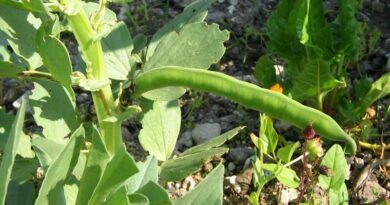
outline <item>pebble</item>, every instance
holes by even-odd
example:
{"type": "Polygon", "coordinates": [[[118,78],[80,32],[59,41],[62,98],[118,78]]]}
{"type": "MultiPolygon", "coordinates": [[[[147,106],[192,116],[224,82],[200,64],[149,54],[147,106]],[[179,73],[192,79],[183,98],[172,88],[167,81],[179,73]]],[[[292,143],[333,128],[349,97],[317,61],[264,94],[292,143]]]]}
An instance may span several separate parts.
{"type": "Polygon", "coordinates": [[[228,170],[232,172],[233,171],[234,171],[236,167],[234,163],[233,162],[229,162],[228,165],[228,170]]]}
{"type": "Polygon", "coordinates": [[[384,195],[387,193],[386,189],[379,185],[377,182],[373,181],[367,181],[364,186],[359,192],[358,197],[359,197],[361,201],[363,201],[368,204],[368,203],[372,203],[374,202],[383,195],[384,195]]]}
{"type": "Polygon", "coordinates": [[[125,141],[131,141],[131,134],[127,128],[126,127],[122,127],[122,139],[125,141]]]}
{"type": "Polygon", "coordinates": [[[201,144],[221,134],[221,127],[219,123],[207,123],[203,124],[199,124],[195,125],[195,127],[192,131],[191,133],[192,137],[196,144],[201,144]]]}
{"type": "Polygon", "coordinates": [[[191,147],[193,144],[191,136],[191,132],[189,131],[187,131],[181,134],[179,139],[177,143],[177,147],[180,149],[183,149],[185,147],[191,147]]]}
{"type": "Polygon", "coordinates": [[[246,147],[238,147],[234,148],[230,148],[228,156],[232,159],[232,161],[236,164],[234,165],[243,164],[248,157],[254,154],[254,153],[253,149],[250,149],[246,147]]]}

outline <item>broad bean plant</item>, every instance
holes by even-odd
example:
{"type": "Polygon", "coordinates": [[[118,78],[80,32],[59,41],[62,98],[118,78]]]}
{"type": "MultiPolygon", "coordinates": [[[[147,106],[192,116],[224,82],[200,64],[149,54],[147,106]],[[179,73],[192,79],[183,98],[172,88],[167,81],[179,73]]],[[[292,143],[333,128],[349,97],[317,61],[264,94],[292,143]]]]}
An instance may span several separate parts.
{"type": "Polygon", "coordinates": [[[34,0],[30,1],[0,0],[0,77],[26,80],[33,83],[32,95],[22,97],[21,105],[16,116],[7,114],[4,108],[0,109],[1,164],[0,169],[0,199],[2,204],[166,204],[222,204],[224,166],[218,163],[204,180],[182,197],[172,201],[161,184],[168,181],[180,180],[200,169],[203,163],[213,156],[226,153],[228,149],[222,146],[226,140],[233,138],[244,127],[238,127],[202,144],[195,146],[176,156],[172,156],[180,129],[181,115],[178,100],[188,88],[210,92],[223,96],[255,110],[263,112],[274,118],[286,121],[302,129],[309,124],[325,139],[341,143],[351,155],[356,152],[356,144],[332,118],[318,110],[306,106],[284,95],[207,69],[220,60],[225,51],[224,43],[229,37],[229,31],[219,29],[218,25],[204,22],[211,0],[198,0],[187,6],[183,12],[157,31],[147,43],[140,36],[132,37],[124,22],[118,20],[114,12],[108,9],[106,0],[101,0],[97,3],[74,0],[34,0]],[[136,162],[127,151],[122,139],[121,122],[137,116],[143,127],[138,136],[141,145],[150,154],[145,162],[136,162]],[[77,109],[75,88],[90,92],[97,117],[96,122],[88,121],[81,117],[77,109]],[[42,128],[42,132],[25,134],[23,127],[27,107],[36,124],[42,128]],[[69,49],[81,53],[78,65],[72,64],[69,49]],[[73,35],[78,49],[69,46],[73,35]]]}

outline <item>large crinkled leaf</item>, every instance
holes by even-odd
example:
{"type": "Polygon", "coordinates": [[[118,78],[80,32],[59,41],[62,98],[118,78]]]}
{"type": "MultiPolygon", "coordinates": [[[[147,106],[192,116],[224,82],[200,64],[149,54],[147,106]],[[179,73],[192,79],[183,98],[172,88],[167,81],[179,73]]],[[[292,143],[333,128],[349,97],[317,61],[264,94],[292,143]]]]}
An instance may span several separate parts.
{"type": "Polygon", "coordinates": [[[154,156],[150,155],[145,162],[138,162],[137,165],[139,172],[129,179],[129,180],[126,185],[127,191],[128,194],[132,194],[136,192],[139,188],[143,186],[147,183],[151,181],[154,182],[158,182],[158,162],[156,158],[154,156]]]}
{"type": "Polygon", "coordinates": [[[174,201],[174,205],[196,205],[205,204],[222,205],[223,201],[223,188],[224,170],[224,166],[220,163],[213,171],[209,173],[205,179],[200,183],[194,189],[187,193],[182,197],[174,201]]]}
{"type": "Polygon", "coordinates": [[[290,12],[292,12],[294,6],[294,2],[298,2],[299,1],[281,0],[278,5],[276,9],[272,14],[268,20],[267,24],[269,37],[270,37],[269,48],[271,52],[280,56],[291,60],[294,59],[298,59],[305,55],[306,51],[304,46],[300,43],[295,30],[296,19],[293,19],[294,16],[290,18],[290,12]],[[292,28],[290,32],[287,28],[286,28],[289,24],[292,28]]]}
{"type": "Polygon", "coordinates": [[[390,94],[390,73],[387,73],[382,76],[372,84],[370,89],[365,95],[359,103],[356,109],[356,113],[360,116],[364,113],[365,109],[379,99],[384,97],[390,94]]]}
{"type": "Polygon", "coordinates": [[[23,99],[21,106],[13,123],[5,146],[0,167],[0,200],[1,204],[5,204],[6,195],[9,182],[11,178],[11,173],[15,160],[16,153],[23,127],[25,114],[26,104],[25,99],[23,99]]]}
{"type": "Polygon", "coordinates": [[[182,27],[187,24],[199,22],[202,22],[205,18],[207,14],[207,9],[215,0],[197,0],[192,3],[185,8],[181,14],[177,16],[172,20],[164,25],[164,27],[157,31],[152,38],[148,46],[146,58],[147,62],[154,53],[156,48],[164,37],[171,32],[176,30],[177,31],[182,27]]]}
{"type": "Polygon", "coordinates": [[[200,152],[208,150],[212,148],[218,147],[224,144],[226,141],[231,139],[237,135],[244,127],[242,126],[235,128],[226,132],[225,133],[206,142],[202,144],[198,145],[186,150],[186,151],[182,153],[182,155],[186,155],[193,154],[197,152],[200,152]]]}
{"type": "Polygon", "coordinates": [[[344,85],[344,83],[337,80],[333,77],[328,63],[324,61],[320,60],[312,60],[304,64],[304,70],[294,78],[293,87],[291,91],[291,94],[294,99],[300,101],[308,100],[312,102],[317,103],[319,98],[323,98],[324,95],[335,88],[340,87],[344,85]]]}
{"type": "Polygon", "coordinates": [[[90,149],[85,167],[85,172],[84,170],[83,176],[80,181],[79,190],[76,201],[76,205],[83,205],[88,204],[88,202],[93,193],[94,189],[98,183],[109,160],[109,155],[103,142],[99,132],[95,126],[93,126],[92,131],[92,145],[90,149]]]}
{"type": "Polygon", "coordinates": [[[261,87],[268,88],[270,88],[277,82],[275,68],[273,63],[269,57],[267,56],[269,55],[264,55],[260,57],[256,63],[254,74],[254,78],[255,77],[257,81],[259,81],[261,87]]]}
{"type": "Polygon", "coordinates": [[[33,204],[36,196],[36,193],[35,186],[34,182],[30,181],[23,183],[20,184],[16,182],[11,181],[9,184],[7,196],[6,204],[29,205],[33,204]]]}
{"type": "Polygon", "coordinates": [[[16,65],[11,62],[5,61],[0,61],[0,77],[3,78],[16,78],[20,72],[24,71],[24,69],[23,68],[16,65]]]}
{"type": "Polygon", "coordinates": [[[83,128],[81,125],[72,135],[69,142],[58,156],[49,167],[46,174],[35,203],[36,205],[47,204],[63,204],[65,199],[63,195],[64,193],[64,186],[66,181],[71,175],[73,170],[77,163],[79,158],[79,154],[83,144],[84,140],[85,133],[83,128]]]}
{"type": "Polygon", "coordinates": [[[339,8],[339,14],[338,16],[333,24],[335,32],[335,47],[337,52],[351,57],[353,58],[357,54],[359,45],[359,24],[355,16],[357,11],[358,5],[358,1],[354,0],[338,0],[339,8]]]}
{"type": "Polygon", "coordinates": [[[102,204],[110,195],[110,194],[114,193],[124,186],[127,180],[136,173],[138,172],[138,167],[137,169],[136,164],[131,156],[127,152],[125,146],[120,146],[112,158],[108,163],[105,169],[99,182],[96,187],[88,204],[93,205],[98,204],[102,204]]]}
{"type": "Polygon", "coordinates": [[[183,155],[176,158],[170,159],[162,163],[160,167],[160,173],[159,175],[160,179],[167,181],[177,181],[183,179],[187,176],[199,170],[203,163],[207,160],[216,155],[221,155],[227,152],[229,148],[220,147],[214,148],[200,152],[195,153],[193,154],[183,155]]]}
{"type": "Polygon", "coordinates": [[[321,166],[322,164],[335,173],[331,176],[320,175],[319,178],[319,185],[325,190],[332,189],[336,191],[340,190],[346,178],[348,169],[347,164],[343,150],[340,145],[336,144],[335,144],[327,151],[321,162],[321,166]]]}
{"type": "Polygon", "coordinates": [[[0,5],[0,31],[4,33],[7,39],[7,41],[12,48],[15,53],[32,69],[37,68],[42,65],[42,61],[40,56],[36,51],[36,38],[37,30],[41,24],[40,19],[34,17],[32,13],[10,7],[4,5],[0,5]]]}
{"type": "Polygon", "coordinates": [[[156,157],[158,160],[163,161],[167,160],[171,155],[174,149],[180,129],[181,119],[181,111],[179,106],[177,100],[171,101],[151,101],[144,98],[141,102],[141,107],[144,113],[141,121],[143,128],[140,132],[139,137],[140,142],[143,148],[156,157]]]}
{"type": "MultiPolygon", "coordinates": [[[[208,69],[213,64],[217,63],[223,55],[225,51],[225,48],[223,44],[229,38],[229,34],[226,30],[221,31],[216,24],[208,25],[205,23],[194,23],[183,26],[179,31],[176,31],[171,32],[162,39],[156,48],[153,54],[143,67],[143,71],[165,66],[178,66],[204,69],[208,69]]],[[[179,97],[186,91],[182,88],[170,88],[169,91],[162,89],[156,91],[146,92],[143,96],[152,100],[171,100],[179,97]],[[172,90],[176,90],[178,96],[171,96],[172,90]]]]}
{"type": "Polygon", "coordinates": [[[74,93],[72,89],[71,75],[72,71],[72,67],[69,55],[67,50],[64,44],[58,39],[45,33],[43,26],[39,31],[37,37],[37,46],[39,53],[42,58],[44,65],[49,71],[54,79],[58,80],[67,90],[72,96],[74,99],[74,93]]]}
{"type": "Polygon", "coordinates": [[[131,53],[133,49],[133,44],[132,39],[126,25],[122,22],[119,22],[107,36],[101,40],[104,53],[104,57],[106,65],[109,78],[117,80],[126,80],[131,69],[130,60],[131,53]]]}
{"type": "Polygon", "coordinates": [[[43,127],[43,133],[46,138],[53,140],[59,143],[66,141],[66,137],[69,133],[77,128],[80,124],[77,113],[75,109],[75,104],[71,96],[64,87],[58,84],[46,81],[39,81],[38,83],[34,83],[34,88],[33,93],[30,97],[30,104],[32,108],[32,112],[35,119],[38,125],[43,127]]]}

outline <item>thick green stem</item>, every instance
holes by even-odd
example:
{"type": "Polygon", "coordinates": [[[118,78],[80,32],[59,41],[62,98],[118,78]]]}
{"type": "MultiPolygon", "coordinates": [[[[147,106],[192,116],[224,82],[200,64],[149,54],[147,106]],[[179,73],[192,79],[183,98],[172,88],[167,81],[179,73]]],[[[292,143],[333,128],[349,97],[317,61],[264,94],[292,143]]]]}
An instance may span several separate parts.
{"type": "MultiPolygon", "coordinates": [[[[69,24],[78,42],[84,59],[87,65],[87,78],[102,81],[108,80],[108,77],[104,61],[102,47],[100,41],[94,41],[94,37],[98,34],[93,29],[87,16],[83,9],[82,9],[76,14],[67,16],[69,24]]],[[[92,95],[100,127],[102,137],[109,153],[113,154],[122,143],[121,134],[121,123],[106,122],[103,120],[115,114],[116,113],[114,100],[110,86],[106,86],[97,92],[92,92],[92,95]]]]}
{"type": "Polygon", "coordinates": [[[348,145],[348,152],[355,153],[356,149],[356,144],[352,138],[346,134],[336,122],[329,116],[315,109],[305,106],[298,102],[282,94],[261,88],[253,84],[241,81],[227,75],[220,73],[206,70],[175,67],[164,67],[166,68],[153,69],[138,76],[135,81],[135,90],[132,98],[137,97],[148,91],[169,86],[185,87],[214,93],[228,98],[250,108],[263,112],[275,118],[286,121],[302,129],[312,122],[315,131],[323,137],[330,140],[345,142],[348,145]]]}

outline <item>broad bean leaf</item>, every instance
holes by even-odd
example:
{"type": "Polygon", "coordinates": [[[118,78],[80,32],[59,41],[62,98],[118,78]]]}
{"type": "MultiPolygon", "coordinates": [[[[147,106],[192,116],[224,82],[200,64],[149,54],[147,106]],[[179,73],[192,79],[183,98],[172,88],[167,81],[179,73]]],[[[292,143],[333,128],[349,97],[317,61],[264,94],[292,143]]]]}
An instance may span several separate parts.
{"type": "Polygon", "coordinates": [[[295,171],[289,168],[285,167],[284,167],[281,165],[274,164],[270,164],[264,163],[262,168],[265,170],[269,171],[275,175],[279,182],[291,188],[296,188],[299,186],[298,177],[295,171]]]}
{"type": "MultiPolygon", "coordinates": [[[[228,38],[230,34],[226,31],[220,31],[217,24],[208,25],[205,23],[194,23],[183,26],[179,31],[176,31],[171,32],[162,38],[155,50],[154,53],[146,63],[142,70],[147,71],[156,68],[166,66],[179,66],[203,69],[208,69],[211,64],[217,63],[225,52],[225,48],[223,44],[228,38]]],[[[143,96],[152,100],[171,100],[179,97],[186,91],[182,88],[169,88],[169,90],[160,89],[153,91],[146,92],[143,96]],[[179,95],[173,96],[169,93],[173,91],[179,95]]]]}
{"type": "Polygon", "coordinates": [[[55,83],[50,82],[46,81],[39,81],[36,83],[34,83],[34,88],[33,93],[30,97],[30,104],[32,108],[32,113],[34,118],[38,125],[43,127],[43,135],[47,138],[55,141],[59,143],[63,143],[66,139],[65,137],[72,131],[76,129],[80,124],[75,108],[75,102],[73,101],[71,96],[64,87],[55,83]]]}
{"type": "Polygon", "coordinates": [[[227,152],[229,148],[220,147],[218,148],[213,148],[208,150],[187,155],[181,155],[176,158],[170,159],[162,163],[160,167],[160,173],[159,175],[160,179],[167,181],[175,181],[183,179],[187,176],[199,170],[203,163],[211,157],[217,155],[221,155],[227,152]]]}
{"type": "Polygon", "coordinates": [[[19,183],[12,181],[10,181],[7,193],[7,197],[6,204],[28,205],[34,204],[34,201],[36,196],[36,192],[34,183],[31,181],[19,184],[19,183]]]}
{"type": "Polygon", "coordinates": [[[276,77],[275,68],[273,63],[268,56],[269,55],[264,55],[260,57],[256,63],[254,74],[254,78],[255,77],[258,82],[259,80],[260,85],[265,88],[269,88],[273,86],[277,81],[276,77]]]}
{"type": "Polygon", "coordinates": [[[205,204],[222,205],[223,201],[223,188],[224,170],[224,166],[220,163],[216,168],[209,173],[205,179],[201,182],[192,190],[187,193],[182,197],[174,201],[174,205],[186,205],[205,204]]]}
{"type": "Polygon", "coordinates": [[[147,197],[141,194],[135,193],[128,196],[128,197],[131,205],[149,205],[149,201],[147,197]]]}
{"type": "Polygon", "coordinates": [[[19,141],[19,143],[17,147],[17,155],[24,158],[34,158],[35,156],[34,152],[31,149],[31,141],[30,136],[27,135],[23,132],[22,131],[19,141]]]}
{"type": "Polygon", "coordinates": [[[109,78],[117,80],[126,80],[129,72],[131,71],[130,59],[129,58],[133,49],[133,44],[132,39],[126,25],[122,22],[118,22],[108,35],[101,40],[102,47],[103,47],[105,61],[109,78]]]}
{"type": "Polygon", "coordinates": [[[104,204],[107,205],[129,205],[130,203],[129,199],[128,198],[127,192],[125,188],[126,187],[123,187],[121,188],[110,196],[104,204]]]}
{"type": "Polygon", "coordinates": [[[16,65],[11,62],[5,61],[0,61],[0,77],[5,78],[15,78],[19,76],[17,75],[23,71],[25,70],[23,68],[16,65]]]}
{"type": "Polygon", "coordinates": [[[89,151],[83,174],[80,180],[79,189],[75,205],[83,205],[87,204],[94,190],[93,187],[96,187],[110,158],[102,139],[98,130],[95,126],[92,126],[92,131],[91,135],[92,137],[92,145],[89,151]]]}
{"type": "Polygon", "coordinates": [[[172,203],[166,190],[157,183],[157,182],[150,181],[135,192],[138,194],[142,194],[142,195],[147,197],[149,202],[149,205],[171,205],[172,203]]]}
{"type": "Polygon", "coordinates": [[[57,38],[46,34],[43,27],[41,27],[38,33],[37,38],[37,46],[39,53],[42,58],[44,65],[49,71],[54,79],[58,80],[67,90],[69,94],[71,94],[72,98],[76,98],[72,88],[71,75],[72,71],[72,67],[69,55],[67,50],[64,44],[57,38]]]}
{"type": "Polygon", "coordinates": [[[329,176],[321,175],[319,177],[319,185],[325,190],[332,189],[335,191],[339,191],[344,183],[344,182],[346,178],[346,171],[348,171],[347,162],[345,158],[345,155],[340,145],[336,144],[335,144],[327,151],[321,162],[321,165],[327,166],[328,168],[334,172],[333,176],[327,177],[329,176]]]}
{"type": "Polygon", "coordinates": [[[12,170],[11,176],[11,180],[18,183],[22,183],[28,181],[29,181],[35,176],[37,169],[40,165],[39,161],[35,158],[22,158],[17,156],[12,170]]]}
{"type": "Polygon", "coordinates": [[[22,132],[24,122],[26,106],[25,100],[23,98],[21,105],[20,109],[19,109],[11,128],[9,132],[9,136],[6,143],[0,166],[0,200],[1,204],[5,204],[7,190],[9,182],[11,178],[11,172],[14,165],[17,149],[18,144],[19,146],[20,137],[23,131],[22,132]]]}
{"type": "Polygon", "coordinates": [[[163,161],[167,160],[171,155],[174,149],[180,129],[181,119],[181,112],[177,100],[171,101],[151,101],[144,98],[141,102],[141,107],[144,112],[141,121],[143,128],[140,132],[139,137],[140,142],[143,148],[156,157],[158,160],[163,161]]]}
{"type": "Polygon", "coordinates": [[[39,136],[33,136],[32,142],[32,146],[38,158],[41,165],[45,171],[47,170],[50,165],[54,162],[54,160],[58,158],[58,156],[61,152],[65,146],[65,145],[57,143],[58,142],[39,136]]]}
{"type": "Polygon", "coordinates": [[[101,204],[112,194],[123,187],[128,179],[136,173],[138,172],[138,168],[137,168],[133,158],[128,154],[125,147],[121,146],[115,153],[114,155],[108,163],[94,191],[88,204],[94,205],[95,204],[101,204]]]}
{"type": "Polygon", "coordinates": [[[278,159],[282,160],[285,164],[286,163],[290,162],[291,158],[293,155],[295,150],[300,147],[300,144],[298,140],[297,142],[293,144],[289,144],[283,147],[278,149],[277,154],[278,159]]]}
{"type": "Polygon", "coordinates": [[[317,103],[319,98],[323,98],[328,92],[338,87],[345,85],[343,82],[339,81],[333,77],[332,73],[331,73],[329,64],[325,61],[321,60],[309,60],[304,66],[304,70],[300,73],[294,78],[293,86],[291,90],[291,94],[294,99],[300,101],[307,100],[311,102],[317,103]]]}
{"type": "Polygon", "coordinates": [[[356,109],[356,113],[360,116],[364,113],[365,109],[379,99],[384,97],[390,94],[390,73],[388,73],[383,75],[377,80],[372,84],[370,89],[362,98],[360,102],[358,102],[358,105],[356,109]]]}
{"type": "Polygon", "coordinates": [[[146,57],[146,61],[148,61],[150,57],[154,54],[156,48],[164,37],[172,32],[177,31],[182,27],[187,24],[195,23],[198,22],[202,22],[205,18],[207,14],[207,9],[215,0],[197,0],[192,3],[185,8],[181,14],[177,16],[172,20],[165,24],[164,27],[157,31],[152,38],[148,46],[146,57]]]}
{"type": "Polygon", "coordinates": [[[78,161],[81,147],[82,147],[84,140],[85,134],[84,130],[82,126],[81,126],[75,130],[70,138],[69,142],[58,156],[49,167],[46,174],[45,173],[45,178],[40,189],[39,194],[36,200],[35,204],[63,204],[65,199],[63,198],[64,190],[64,186],[67,179],[71,176],[72,172],[78,161]]]}
{"type": "Polygon", "coordinates": [[[137,166],[139,170],[139,172],[129,179],[126,185],[127,191],[128,194],[132,194],[136,192],[139,188],[145,185],[149,182],[158,182],[158,162],[156,158],[154,156],[150,155],[146,160],[145,162],[137,162],[137,166]]]}
{"type": "Polygon", "coordinates": [[[4,153],[4,149],[6,145],[7,141],[8,137],[9,139],[11,129],[15,118],[16,117],[12,115],[7,113],[3,107],[0,107],[0,150],[3,154],[4,153]]]}
{"type": "Polygon", "coordinates": [[[339,190],[330,189],[328,193],[329,201],[329,205],[347,205],[349,204],[349,200],[348,191],[345,183],[344,182],[339,190]]]}
{"type": "Polygon", "coordinates": [[[184,152],[183,151],[182,155],[187,155],[208,150],[212,148],[215,148],[220,146],[224,144],[226,141],[231,139],[237,135],[243,128],[245,127],[242,126],[238,127],[228,131],[221,135],[213,138],[204,143],[201,144],[188,149],[184,152]]]}
{"type": "Polygon", "coordinates": [[[40,19],[34,17],[32,13],[3,5],[0,5],[0,30],[6,36],[8,44],[12,47],[13,51],[24,61],[29,68],[34,69],[39,67],[43,64],[40,56],[36,51],[36,40],[37,30],[41,24],[40,19]]]}

